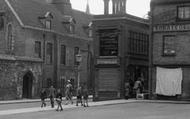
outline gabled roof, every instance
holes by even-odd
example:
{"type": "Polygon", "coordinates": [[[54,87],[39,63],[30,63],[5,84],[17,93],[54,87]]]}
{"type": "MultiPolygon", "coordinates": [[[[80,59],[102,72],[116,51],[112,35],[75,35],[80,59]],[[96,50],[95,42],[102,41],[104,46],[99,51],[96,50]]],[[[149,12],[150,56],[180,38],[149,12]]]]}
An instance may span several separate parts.
{"type": "Polygon", "coordinates": [[[88,27],[88,26],[92,20],[93,18],[93,16],[85,13],[86,12],[82,12],[77,10],[73,10],[73,16],[76,21],[76,29],[75,30],[78,35],[83,36],[87,35],[87,33],[85,31],[84,27],[88,27]]]}
{"type": "MultiPolygon", "coordinates": [[[[18,17],[24,26],[28,26],[40,28],[44,29],[44,23],[43,25],[39,18],[42,17],[43,17],[48,14],[53,16],[51,20],[52,20],[52,24],[51,29],[57,32],[66,34],[67,32],[63,23],[64,22],[68,20],[68,16],[63,15],[53,4],[49,4],[45,1],[47,0],[5,0],[11,5],[8,7],[12,7],[12,8],[18,16],[18,17]]],[[[85,33],[81,33],[84,31],[81,26],[81,29],[80,26],[81,22],[84,23],[83,20],[87,21],[86,22],[90,22],[91,18],[90,16],[87,20],[85,19],[89,16],[87,14],[74,10],[73,15],[74,19],[76,20],[76,24],[77,28],[76,28],[78,32],[80,33],[76,32],[76,34],[81,36],[86,37],[85,33]]],[[[87,24],[89,23],[85,23],[87,24]]]]}

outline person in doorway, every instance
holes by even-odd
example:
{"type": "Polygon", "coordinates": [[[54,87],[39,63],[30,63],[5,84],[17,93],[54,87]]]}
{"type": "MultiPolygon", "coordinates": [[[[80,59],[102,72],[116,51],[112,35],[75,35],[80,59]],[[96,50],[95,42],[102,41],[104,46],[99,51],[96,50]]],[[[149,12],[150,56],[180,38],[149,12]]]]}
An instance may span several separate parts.
{"type": "Polygon", "coordinates": [[[72,85],[69,79],[68,81],[68,85],[67,83],[65,93],[66,97],[66,101],[67,99],[66,105],[70,102],[72,104],[73,104],[72,95],[72,85]]]}
{"type": "Polygon", "coordinates": [[[55,91],[55,87],[54,89],[53,84],[49,89],[49,96],[52,109],[53,107],[54,109],[54,105],[55,91]]]}
{"type": "Polygon", "coordinates": [[[83,96],[83,105],[84,107],[88,107],[89,106],[88,103],[88,90],[86,85],[84,85],[83,96]]]}
{"type": "Polygon", "coordinates": [[[56,111],[59,111],[59,107],[61,112],[63,110],[62,105],[62,97],[63,97],[61,92],[59,88],[57,91],[56,98],[57,106],[58,104],[56,111]]]}
{"type": "Polygon", "coordinates": [[[140,77],[141,85],[141,92],[145,91],[144,90],[144,85],[145,79],[143,74],[142,72],[140,77]]]}
{"type": "Polygon", "coordinates": [[[82,102],[82,87],[80,86],[78,87],[77,88],[76,95],[77,97],[76,106],[78,106],[78,103],[81,103],[81,107],[83,105],[82,102]]]}
{"type": "Polygon", "coordinates": [[[139,94],[141,93],[141,88],[142,84],[140,78],[138,78],[135,82],[134,87],[133,88],[136,94],[136,100],[138,95],[139,94]]]}
{"type": "Polygon", "coordinates": [[[45,99],[47,98],[47,94],[44,88],[41,90],[40,96],[41,102],[41,108],[44,107],[46,107],[45,99]]]}

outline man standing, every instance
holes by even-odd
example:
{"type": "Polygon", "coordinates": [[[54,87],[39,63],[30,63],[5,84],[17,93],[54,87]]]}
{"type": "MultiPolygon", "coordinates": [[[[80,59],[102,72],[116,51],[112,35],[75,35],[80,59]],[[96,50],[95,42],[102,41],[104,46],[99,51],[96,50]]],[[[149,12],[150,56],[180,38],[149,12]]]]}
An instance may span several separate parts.
{"type": "Polygon", "coordinates": [[[53,84],[49,89],[49,96],[52,109],[53,107],[54,109],[54,103],[55,91],[55,87],[54,89],[53,84]]]}

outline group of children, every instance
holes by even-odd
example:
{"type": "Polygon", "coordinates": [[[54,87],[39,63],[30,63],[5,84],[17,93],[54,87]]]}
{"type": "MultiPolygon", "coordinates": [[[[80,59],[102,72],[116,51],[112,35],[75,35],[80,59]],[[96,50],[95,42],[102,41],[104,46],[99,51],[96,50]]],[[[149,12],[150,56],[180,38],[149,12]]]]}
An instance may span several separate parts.
{"type": "Polygon", "coordinates": [[[77,98],[76,105],[77,107],[79,102],[80,104],[81,102],[81,106],[88,107],[88,92],[87,88],[84,88],[84,91],[81,86],[78,86],[76,93],[77,98]]]}
{"type": "MultiPolygon", "coordinates": [[[[54,98],[57,103],[57,109],[55,110],[60,111],[58,110],[62,111],[63,109],[62,104],[62,100],[63,96],[60,89],[59,88],[56,92],[56,90],[52,85],[49,89],[49,93],[48,95],[45,89],[42,89],[41,94],[40,92],[41,103],[42,101],[41,106],[42,107],[46,107],[46,104],[45,99],[49,97],[50,99],[51,107],[54,108],[54,98]]],[[[80,86],[78,86],[76,91],[76,95],[77,99],[76,102],[76,106],[78,106],[78,103],[81,103],[81,106],[88,107],[88,92],[87,88],[84,88],[84,89],[80,86]]],[[[65,91],[66,103],[65,103],[66,105],[70,102],[72,105],[73,103],[72,97],[73,93],[72,85],[70,81],[67,82],[69,83],[67,83],[65,91]]]]}

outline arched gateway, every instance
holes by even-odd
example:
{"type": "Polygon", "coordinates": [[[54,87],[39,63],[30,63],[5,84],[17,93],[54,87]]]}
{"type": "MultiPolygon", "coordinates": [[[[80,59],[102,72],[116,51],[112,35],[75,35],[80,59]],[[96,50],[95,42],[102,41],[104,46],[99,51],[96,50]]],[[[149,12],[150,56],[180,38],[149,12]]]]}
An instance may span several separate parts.
{"type": "Polygon", "coordinates": [[[32,98],[32,90],[33,80],[33,76],[32,72],[28,71],[23,77],[23,81],[22,96],[24,98],[32,98]]]}

